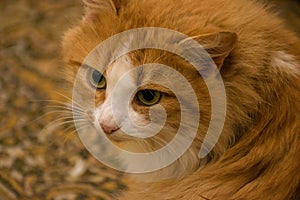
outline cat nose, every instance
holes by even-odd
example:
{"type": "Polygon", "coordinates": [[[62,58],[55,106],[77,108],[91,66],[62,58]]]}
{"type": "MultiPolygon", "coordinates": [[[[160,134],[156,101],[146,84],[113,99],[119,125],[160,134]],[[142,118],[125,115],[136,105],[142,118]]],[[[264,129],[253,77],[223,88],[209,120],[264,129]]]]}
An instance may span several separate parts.
{"type": "Polygon", "coordinates": [[[104,122],[100,122],[100,125],[103,130],[106,134],[111,134],[115,131],[119,129],[120,128],[116,125],[118,124],[112,123],[114,124],[109,124],[104,122]]]}

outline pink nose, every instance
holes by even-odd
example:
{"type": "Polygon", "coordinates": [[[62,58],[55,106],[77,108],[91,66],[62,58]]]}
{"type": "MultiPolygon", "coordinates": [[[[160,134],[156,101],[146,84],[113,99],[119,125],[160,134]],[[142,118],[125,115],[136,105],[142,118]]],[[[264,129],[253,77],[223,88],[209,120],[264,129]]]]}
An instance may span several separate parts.
{"type": "Polygon", "coordinates": [[[115,124],[109,124],[104,122],[100,122],[100,125],[103,130],[106,134],[111,134],[115,131],[119,129],[119,127],[115,124]]]}

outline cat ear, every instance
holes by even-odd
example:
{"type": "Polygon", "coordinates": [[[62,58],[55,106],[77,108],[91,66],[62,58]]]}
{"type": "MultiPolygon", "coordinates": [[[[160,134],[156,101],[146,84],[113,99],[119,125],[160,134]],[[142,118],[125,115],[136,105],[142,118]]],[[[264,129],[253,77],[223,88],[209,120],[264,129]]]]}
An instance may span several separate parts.
{"type": "Polygon", "coordinates": [[[93,20],[100,12],[113,13],[113,14],[118,15],[120,9],[123,4],[125,4],[125,1],[127,0],[83,0],[84,4],[86,8],[85,19],[88,20],[93,20]]]}
{"type": "Polygon", "coordinates": [[[203,46],[213,59],[219,70],[222,68],[224,61],[228,56],[234,48],[238,38],[236,33],[232,32],[216,32],[218,33],[213,33],[207,34],[191,37],[193,39],[197,41],[203,46]]]}

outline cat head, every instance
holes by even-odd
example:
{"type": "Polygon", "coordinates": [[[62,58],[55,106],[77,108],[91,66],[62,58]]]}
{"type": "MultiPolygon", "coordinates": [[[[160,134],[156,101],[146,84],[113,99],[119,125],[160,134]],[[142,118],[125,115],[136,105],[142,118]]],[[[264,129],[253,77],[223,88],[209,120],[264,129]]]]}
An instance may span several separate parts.
{"type": "MultiPolygon", "coordinates": [[[[159,150],[172,141],[180,128],[182,133],[176,145],[168,153],[157,159],[157,163],[165,159],[163,156],[170,156],[184,145],[184,141],[192,139],[192,143],[185,153],[166,169],[169,176],[181,176],[199,167],[201,160],[198,156],[199,152],[212,118],[212,104],[207,82],[194,66],[185,59],[171,52],[151,48],[137,49],[129,51],[134,44],[149,40],[149,36],[145,34],[137,38],[129,34],[127,38],[111,45],[102,58],[97,49],[105,46],[99,45],[115,35],[129,30],[144,27],[161,27],[181,32],[190,37],[177,41],[179,45],[192,39],[201,45],[206,51],[218,70],[222,70],[225,61],[235,46],[238,36],[232,32],[211,26],[200,25],[196,26],[175,19],[169,23],[162,19],[171,17],[170,13],[161,13],[160,17],[145,10],[153,4],[147,5],[147,1],[85,0],[86,13],[78,26],[72,29],[65,35],[63,43],[64,58],[68,65],[69,79],[80,86],[76,89],[76,101],[73,107],[79,106],[82,112],[76,114],[80,120],[89,122],[96,132],[103,132],[111,142],[127,151],[138,153],[145,153],[159,150]],[[188,110],[187,119],[183,124],[182,119],[184,114],[183,110],[188,110]],[[196,127],[195,138],[189,132],[196,127]],[[92,94],[92,101],[87,100],[88,94],[92,94]],[[201,118],[197,119],[197,115],[195,111],[199,112],[201,118]],[[170,88],[177,88],[175,92],[170,88]]],[[[221,153],[228,136],[222,136],[212,152],[206,157],[202,161],[208,160],[212,155],[221,153]]],[[[125,166],[132,165],[151,165],[151,163],[143,162],[136,163],[134,159],[126,157],[120,157],[125,166]]],[[[157,37],[154,43],[166,43],[163,38],[157,37]]],[[[90,128],[78,127],[84,132],[90,131],[90,128]]],[[[215,77],[205,77],[212,82],[215,77]]],[[[79,109],[74,108],[74,113],[79,109]]]]}

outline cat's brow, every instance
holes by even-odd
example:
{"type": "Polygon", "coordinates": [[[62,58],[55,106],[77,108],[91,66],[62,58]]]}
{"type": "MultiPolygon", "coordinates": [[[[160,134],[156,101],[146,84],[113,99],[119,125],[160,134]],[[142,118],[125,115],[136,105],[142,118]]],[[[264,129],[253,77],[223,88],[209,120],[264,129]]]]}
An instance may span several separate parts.
{"type": "Polygon", "coordinates": [[[140,89],[137,90],[143,90],[147,89],[156,90],[166,94],[169,96],[174,96],[175,98],[175,94],[169,89],[168,88],[158,84],[148,84],[144,85],[138,88],[140,89]]]}
{"type": "Polygon", "coordinates": [[[79,67],[83,64],[81,62],[74,60],[69,60],[68,59],[67,64],[77,66],[79,67]]]}

